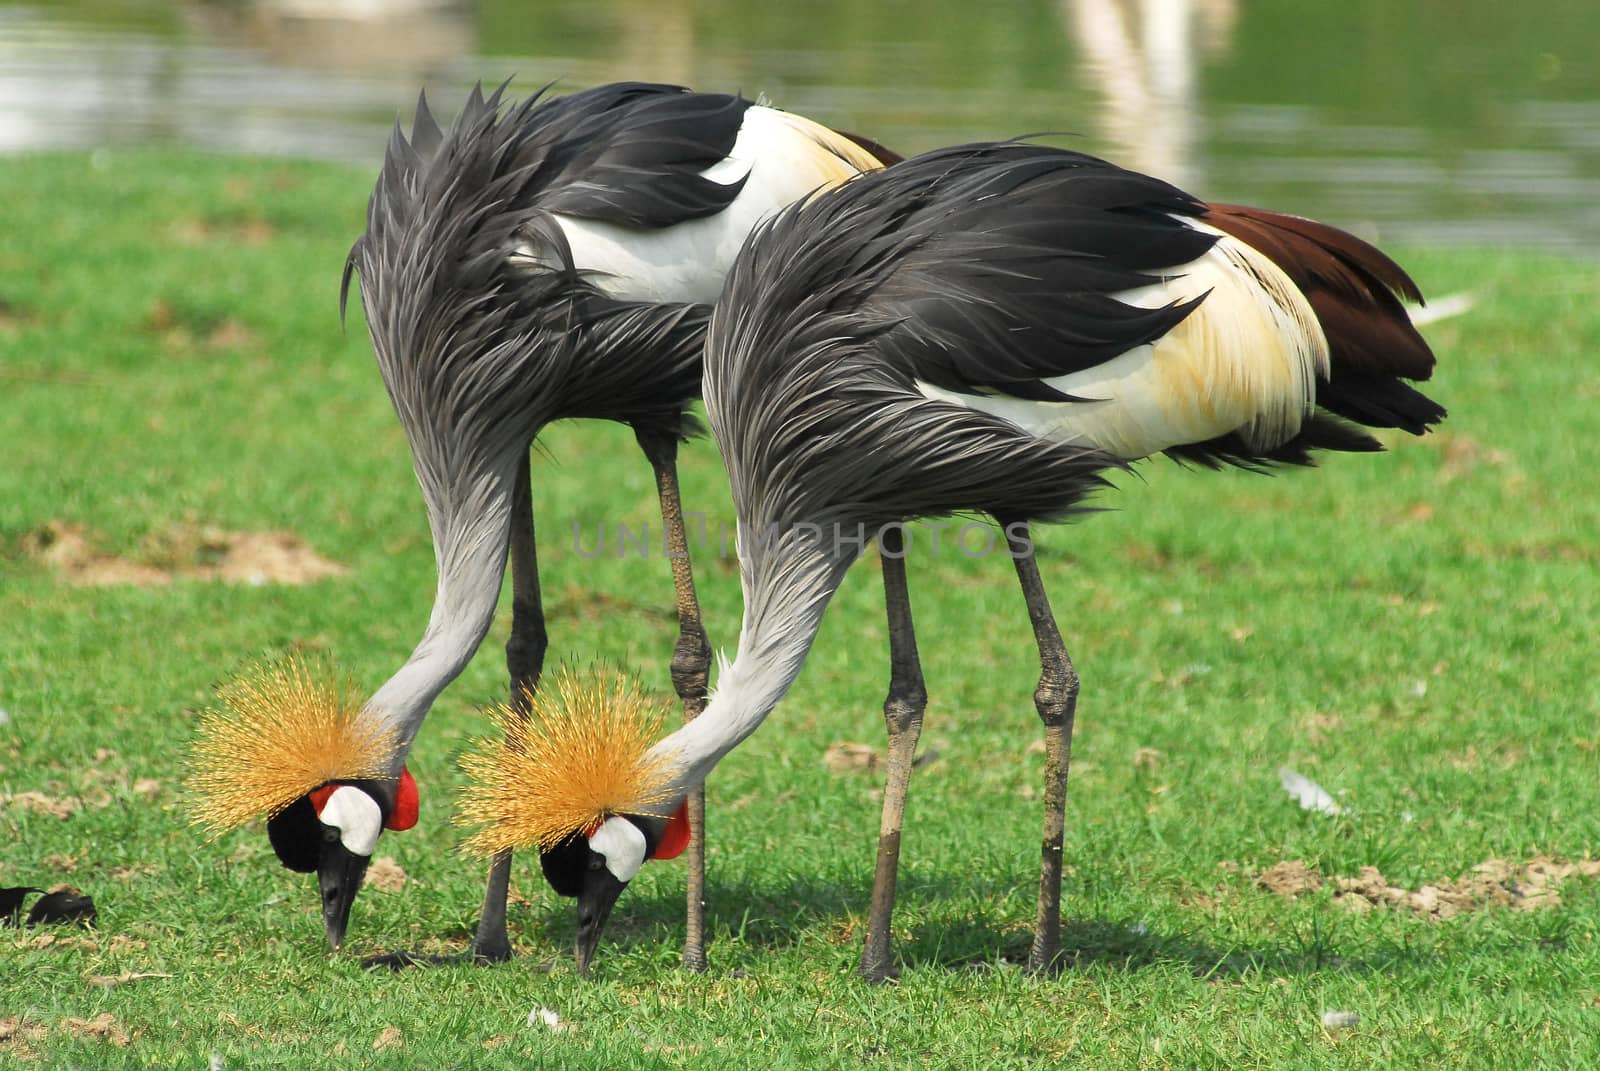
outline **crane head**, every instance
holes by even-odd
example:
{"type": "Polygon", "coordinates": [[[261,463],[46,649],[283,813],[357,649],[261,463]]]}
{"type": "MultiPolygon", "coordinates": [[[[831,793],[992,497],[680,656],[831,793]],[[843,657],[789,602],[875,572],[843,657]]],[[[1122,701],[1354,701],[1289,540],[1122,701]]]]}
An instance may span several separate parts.
{"type": "Polygon", "coordinates": [[[265,816],[274,851],[287,869],[318,874],[327,939],[336,950],[345,936],[351,906],[363,880],[381,829],[410,829],[418,817],[418,787],[403,763],[404,752],[394,727],[366,707],[352,684],[335,680],[324,669],[296,660],[257,668],[220,690],[221,707],[202,713],[198,736],[190,754],[191,821],[216,836],[265,816]]]}
{"type": "Polygon", "coordinates": [[[578,900],[577,966],[585,974],[614,903],[647,859],[676,857],[688,843],[689,825],[673,762],[651,750],[665,722],[666,703],[643,692],[622,673],[597,671],[581,674],[563,668],[526,696],[522,711],[501,708],[495,715],[504,739],[483,746],[462,760],[470,781],[461,798],[458,821],[479,826],[465,841],[466,850],[483,855],[537,845],[546,878],[558,894],[578,900]]]}
{"type": "Polygon", "coordinates": [[[648,859],[673,859],[687,847],[691,833],[684,804],[669,818],[647,815],[610,815],[587,831],[573,832],[552,848],[540,850],[540,863],[546,879],[556,894],[577,900],[578,912],[574,959],[580,974],[587,973],[604,926],[617,899],[648,859]]]}
{"type": "Polygon", "coordinates": [[[404,769],[397,784],[366,780],[327,783],[301,797],[267,821],[269,839],[281,863],[292,871],[317,874],[325,931],[331,948],[338,950],[345,936],[354,899],[359,892],[382,829],[406,830],[415,824],[418,814],[418,791],[410,771],[404,769]]]}

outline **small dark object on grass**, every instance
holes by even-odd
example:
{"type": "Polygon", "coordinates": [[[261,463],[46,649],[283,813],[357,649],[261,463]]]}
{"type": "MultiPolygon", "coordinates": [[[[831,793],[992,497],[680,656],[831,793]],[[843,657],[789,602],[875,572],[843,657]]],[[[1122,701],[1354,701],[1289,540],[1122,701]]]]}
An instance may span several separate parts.
{"type": "MultiPolygon", "coordinates": [[[[97,912],[91,897],[66,890],[61,890],[43,894],[26,916],[25,926],[32,927],[42,924],[77,923],[87,927],[95,924],[97,912]]],[[[42,893],[43,890],[33,887],[0,888],[0,926],[17,926],[24,898],[30,893],[42,893]]]]}
{"type": "Polygon", "coordinates": [[[43,892],[43,890],[31,887],[0,888],[0,925],[16,926],[18,922],[23,902],[27,894],[33,892],[43,892]]]}

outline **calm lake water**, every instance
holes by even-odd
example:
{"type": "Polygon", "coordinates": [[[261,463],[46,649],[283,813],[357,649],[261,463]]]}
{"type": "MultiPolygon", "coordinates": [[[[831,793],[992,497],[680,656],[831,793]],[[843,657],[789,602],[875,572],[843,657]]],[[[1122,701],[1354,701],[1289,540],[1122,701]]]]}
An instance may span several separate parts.
{"type": "Polygon", "coordinates": [[[20,5],[0,0],[0,152],[163,145],[376,164],[390,123],[408,115],[423,84],[441,112],[452,112],[472,82],[508,79],[525,92],[552,80],[569,89],[621,78],[661,80],[757,95],[909,152],[971,139],[1046,131],[1077,135],[1065,142],[1177,181],[1205,198],[1258,203],[1328,219],[1387,242],[1539,246],[1594,257],[1600,249],[1600,2],[1593,0],[1091,0],[984,2],[980,0],[794,0],[772,5],[739,0],[553,0],[547,3],[441,0],[66,0],[20,5]]]}

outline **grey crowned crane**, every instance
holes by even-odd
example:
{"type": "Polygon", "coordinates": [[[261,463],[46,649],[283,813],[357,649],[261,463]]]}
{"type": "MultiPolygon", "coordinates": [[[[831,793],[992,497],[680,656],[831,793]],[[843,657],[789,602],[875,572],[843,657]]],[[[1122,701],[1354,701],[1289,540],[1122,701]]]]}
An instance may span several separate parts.
{"type": "MultiPolygon", "coordinates": [[[[688,408],[698,396],[709,307],[751,229],[790,203],[896,157],[872,143],[743,98],[654,84],[617,83],[561,97],[536,94],[503,108],[502,89],[486,97],[476,88],[449,130],[441,130],[421,98],[409,140],[396,128],[345,272],[340,310],[355,273],[381,375],[407,435],[433,538],[438,574],[434,606],[424,634],[403,667],[353,711],[299,671],[270,673],[243,686],[244,701],[211,722],[196,755],[214,800],[200,817],[219,830],[264,813],[273,846],[285,867],[319,874],[327,939],[337,949],[380,832],[416,822],[417,787],[406,768],[407,754],[431,704],[473,656],[491,625],[509,555],[514,617],[506,650],[513,708],[524,712],[539,680],[547,644],[536,557],[529,464],[530,446],[545,424],[564,418],[600,418],[629,424],[654,471],[672,562],[680,629],[670,673],[689,718],[703,706],[709,656],[688,559],[676,472],[677,445],[696,429],[688,408]],[[333,736],[341,740],[338,763],[326,758],[333,736]]],[[[510,956],[504,909],[511,856],[494,860],[472,955],[488,962],[510,956]]],[[[700,907],[703,858],[693,838],[685,963],[704,964],[700,907]]],[[[690,819],[684,806],[660,855],[684,848],[690,819]]],[[[545,860],[554,885],[570,885],[559,858],[545,860]]]]}
{"type": "MultiPolygon", "coordinates": [[[[758,728],[800,672],[831,597],[870,535],[880,541],[889,621],[888,767],[876,871],[860,972],[875,981],[891,972],[889,939],[904,800],[926,699],[906,585],[903,521],[962,512],[986,512],[1002,524],[1037,642],[1042,671],[1034,698],[1046,738],[1043,853],[1031,967],[1044,971],[1058,962],[1064,804],[1078,679],[1053,617],[1032,551],[1030,524],[1069,515],[1109,470],[1158,453],[1209,466],[1309,465],[1315,450],[1380,450],[1359,425],[1424,433],[1445,411],[1406,382],[1429,378],[1435,361],[1401,304],[1421,297],[1408,275],[1381,252],[1336,228],[1292,216],[1201,201],[1166,183],[1085,155],[1010,141],[942,149],[859,178],[782,214],[755,234],[735,264],[711,318],[703,394],[736,501],[744,613],[737,650],[702,715],[645,750],[618,746],[611,764],[637,771],[634,784],[567,828],[538,831],[594,867],[580,902],[580,961],[592,951],[608,912],[673,810],[729,751],[758,728]]],[[[493,818],[487,797],[514,795],[490,775],[468,794],[468,817],[493,818]]]]}

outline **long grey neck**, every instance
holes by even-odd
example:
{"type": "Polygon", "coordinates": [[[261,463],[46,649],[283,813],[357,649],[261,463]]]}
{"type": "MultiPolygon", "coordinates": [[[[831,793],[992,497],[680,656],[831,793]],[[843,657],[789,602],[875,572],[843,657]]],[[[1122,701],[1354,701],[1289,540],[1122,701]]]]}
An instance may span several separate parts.
{"type": "Polygon", "coordinates": [[[785,535],[773,546],[740,553],[745,612],[734,662],[724,665],[709,704],[699,716],[655,745],[650,757],[665,757],[674,771],[670,789],[673,806],[704,780],[721,758],[756,730],[781,700],[801,670],[819,628],[827,606],[855,555],[844,555],[785,535]]]}
{"type": "Polygon", "coordinates": [[[455,679],[471,659],[491,626],[501,589],[508,546],[514,466],[503,471],[483,474],[465,483],[460,494],[440,502],[428,501],[439,581],[427,629],[407,661],[369,700],[366,709],[397,729],[401,743],[390,772],[399,774],[416,734],[437,696],[455,679]]]}

